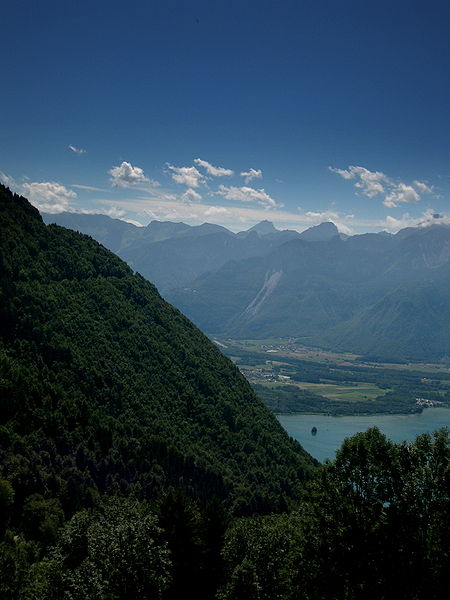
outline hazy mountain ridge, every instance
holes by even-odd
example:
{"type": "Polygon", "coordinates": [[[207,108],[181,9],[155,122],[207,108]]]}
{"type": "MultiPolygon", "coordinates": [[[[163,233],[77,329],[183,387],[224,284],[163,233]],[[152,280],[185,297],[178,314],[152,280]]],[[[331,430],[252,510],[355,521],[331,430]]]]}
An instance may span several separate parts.
{"type": "Polygon", "coordinates": [[[224,227],[209,223],[193,226],[182,223],[152,221],[145,227],[140,228],[128,223],[102,215],[87,215],[72,213],[62,213],[54,215],[43,214],[43,218],[46,223],[55,223],[89,235],[126,260],[130,266],[156,285],[162,294],[171,289],[186,285],[203,273],[218,268],[230,260],[235,260],[262,255],[291,239],[301,237],[298,232],[287,230],[281,231],[276,229],[271,222],[264,221],[246,231],[235,234],[224,227]]]}
{"type": "Polygon", "coordinates": [[[284,244],[267,255],[227,265],[196,280],[189,290],[172,291],[167,297],[206,330],[234,337],[253,338],[296,336],[309,343],[378,357],[402,359],[435,360],[450,354],[450,319],[447,311],[450,255],[450,227],[434,226],[394,236],[370,234],[351,237],[344,241],[336,237],[328,242],[308,242],[296,240],[284,244]],[[258,305],[258,310],[250,313],[248,309],[264,288],[266,280],[278,272],[277,286],[258,305]]]}
{"type": "Polygon", "coordinates": [[[330,222],[324,222],[316,226],[311,227],[302,232],[300,235],[301,238],[306,241],[329,241],[335,237],[340,235],[338,229],[334,223],[330,222]]]}
{"type": "MultiPolygon", "coordinates": [[[[102,232],[104,243],[112,243],[114,232],[118,232],[117,252],[136,270],[157,285],[166,298],[196,322],[203,331],[238,337],[273,337],[296,336],[308,343],[379,357],[401,359],[436,360],[450,353],[446,338],[450,332],[448,312],[440,309],[447,300],[446,285],[450,255],[450,227],[443,225],[403,229],[396,234],[372,233],[350,236],[342,236],[333,223],[323,223],[300,233],[288,230],[279,231],[268,221],[261,222],[246,231],[235,234],[222,227],[209,224],[193,227],[179,223],[168,223],[153,221],[145,229],[111,222],[111,234],[102,232]],[[408,297],[415,299],[408,305],[408,297]]],[[[77,215],[46,215],[45,219],[75,223],[77,215]]],[[[91,227],[90,232],[101,241],[98,228],[91,227]]],[[[87,227],[83,214],[78,226],[87,227]]],[[[104,216],[101,220],[103,227],[108,223],[104,216]]]]}

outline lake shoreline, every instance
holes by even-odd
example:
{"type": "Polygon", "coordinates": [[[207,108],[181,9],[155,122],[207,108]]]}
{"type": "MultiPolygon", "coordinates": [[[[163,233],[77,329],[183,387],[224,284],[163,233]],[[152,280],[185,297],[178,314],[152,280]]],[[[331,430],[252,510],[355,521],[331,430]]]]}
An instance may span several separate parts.
{"type": "Polygon", "coordinates": [[[450,410],[446,407],[429,407],[434,410],[424,410],[420,413],[368,415],[342,415],[338,416],[300,413],[277,415],[277,419],[291,437],[299,441],[306,451],[321,462],[327,459],[333,459],[336,451],[341,445],[344,439],[373,427],[377,427],[390,439],[395,442],[412,442],[420,434],[434,431],[443,427],[450,427],[450,410]],[[314,426],[317,431],[315,436],[311,432],[314,426]]]}
{"type": "Polygon", "coordinates": [[[450,405],[441,405],[443,406],[427,407],[421,407],[420,410],[415,411],[393,412],[384,411],[378,412],[361,412],[353,413],[351,412],[339,414],[334,414],[327,412],[315,412],[307,411],[303,412],[299,411],[285,412],[279,412],[273,411],[273,413],[277,418],[281,416],[292,416],[299,415],[335,417],[337,418],[346,417],[363,417],[394,416],[408,416],[419,415],[423,413],[427,410],[432,410],[441,409],[450,410],[450,405]]]}

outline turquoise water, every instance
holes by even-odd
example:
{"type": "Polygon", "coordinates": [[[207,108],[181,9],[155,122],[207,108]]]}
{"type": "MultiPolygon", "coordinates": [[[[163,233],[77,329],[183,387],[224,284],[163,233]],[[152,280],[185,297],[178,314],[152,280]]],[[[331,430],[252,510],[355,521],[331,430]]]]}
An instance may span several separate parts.
{"type": "Polygon", "coordinates": [[[445,426],[450,427],[450,408],[427,408],[421,414],[407,415],[392,415],[350,416],[334,417],[322,415],[306,415],[302,414],[288,415],[278,415],[279,420],[290,436],[298,440],[307,451],[318,460],[333,459],[336,451],[340,446],[345,438],[374,426],[378,427],[384,434],[394,442],[413,441],[419,434],[432,431],[445,426]],[[311,433],[312,426],[317,428],[317,433],[314,437],[311,433]]]}

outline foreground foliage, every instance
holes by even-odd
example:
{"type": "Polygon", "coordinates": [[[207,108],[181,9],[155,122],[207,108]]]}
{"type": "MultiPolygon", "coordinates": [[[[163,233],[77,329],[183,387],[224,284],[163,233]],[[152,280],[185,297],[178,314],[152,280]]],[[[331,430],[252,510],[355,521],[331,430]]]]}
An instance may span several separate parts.
{"type": "Polygon", "coordinates": [[[53,546],[41,555],[36,544],[8,532],[0,546],[1,597],[27,600],[160,598],[169,600],[184,597],[224,600],[342,600],[346,599],[439,600],[448,596],[450,589],[450,517],[449,504],[450,482],[450,439],[446,430],[419,436],[414,443],[393,444],[375,428],[345,441],[335,460],[324,465],[310,484],[304,499],[292,513],[237,518],[231,521],[217,500],[202,508],[180,490],[170,490],[156,503],[116,498],[104,499],[96,508],[77,512],[59,531],[53,546]]]}
{"type": "Polygon", "coordinates": [[[336,460],[325,465],[309,488],[309,495],[292,515],[279,515],[238,520],[227,532],[224,553],[227,565],[227,582],[220,594],[221,600],[304,599],[443,599],[450,593],[450,441],[446,430],[419,436],[413,444],[393,444],[375,428],[345,441],[337,454],[336,460]]]}

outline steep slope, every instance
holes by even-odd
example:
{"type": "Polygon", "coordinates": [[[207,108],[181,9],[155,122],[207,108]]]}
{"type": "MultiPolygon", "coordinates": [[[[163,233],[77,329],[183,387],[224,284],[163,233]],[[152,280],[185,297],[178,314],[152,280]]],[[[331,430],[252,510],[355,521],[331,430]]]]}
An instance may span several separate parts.
{"type": "Polygon", "coordinates": [[[0,446],[1,478],[8,482],[14,497],[8,519],[20,523],[30,497],[39,494],[45,503],[53,502],[68,514],[94,501],[97,493],[118,492],[152,498],[170,485],[182,485],[196,498],[221,497],[236,515],[277,510],[294,500],[315,463],[285,432],[257,398],[239,372],[193,324],[162,300],[155,288],[114,255],[86,236],[53,225],[45,226],[36,210],[25,200],[0,187],[0,446]]]}
{"type": "Polygon", "coordinates": [[[286,243],[265,256],[227,264],[218,270],[198,278],[189,289],[174,291],[168,295],[168,299],[186,313],[205,331],[226,333],[232,336],[262,338],[272,336],[309,336],[322,329],[336,324],[352,315],[361,299],[353,294],[355,282],[369,280],[376,266],[368,260],[367,252],[353,253],[347,243],[336,237],[331,242],[310,242],[295,240],[286,243]]]}

